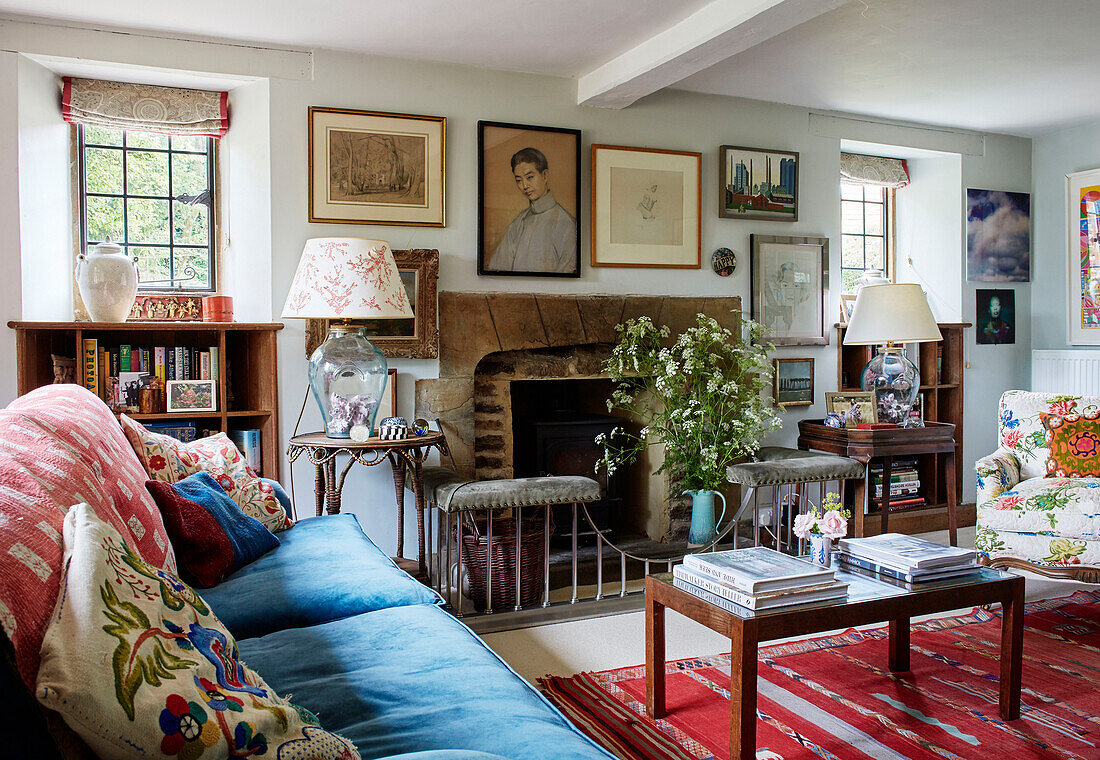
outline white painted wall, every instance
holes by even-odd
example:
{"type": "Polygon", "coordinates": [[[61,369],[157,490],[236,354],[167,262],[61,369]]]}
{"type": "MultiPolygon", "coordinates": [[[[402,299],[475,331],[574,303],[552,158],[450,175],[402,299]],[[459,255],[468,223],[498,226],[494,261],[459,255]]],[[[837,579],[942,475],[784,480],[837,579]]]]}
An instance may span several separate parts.
{"type": "MultiPolygon", "coordinates": [[[[267,89],[270,144],[263,146],[263,117],[251,112],[263,108],[264,88],[253,85],[234,95],[233,125],[226,148],[245,143],[247,160],[230,159],[229,200],[254,192],[263,198],[265,178],[256,155],[268,153],[270,240],[264,240],[262,201],[247,197],[249,223],[241,225],[234,206],[230,232],[233,251],[247,250],[256,268],[233,270],[235,298],[260,320],[279,315],[306,238],[325,235],[382,237],[396,248],[424,247],[440,249],[440,289],[561,293],[644,293],[678,295],[739,295],[749,304],[749,233],[828,236],[832,242],[830,280],[839,283],[839,137],[812,134],[805,108],[663,90],[622,112],[576,106],[574,80],[320,51],[316,52],[313,81],[270,80],[267,89]],[[479,119],[580,128],[583,132],[582,177],[582,277],[578,280],[476,276],[476,124],[479,119]],[[421,228],[310,224],[307,220],[307,109],[311,104],[447,116],[447,228],[421,228]],[[703,151],[703,270],[592,269],[588,265],[588,145],[593,142],[703,151]],[[800,151],[800,221],[792,223],[725,220],[717,218],[717,147],[725,143],[800,151]],[[740,257],[736,273],[730,278],[717,278],[706,263],[712,250],[721,246],[733,248],[740,257]],[[240,283],[240,272],[249,272],[248,287],[269,290],[269,309],[240,283]],[[270,280],[259,261],[270,244],[270,280]],[[241,123],[259,142],[236,138],[241,123]]],[[[382,467],[367,471],[357,467],[345,483],[345,509],[359,514],[367,531],[389,550],[393,547],[396,523],[392,484],[382,467]]],[[[279,336],[282,440],[290,436],[306,386],[303,325],[291,321],[279,336]]],[[[776,355],[815,357],[817,403],[809,409],[786,415],[784,429],[772,441],[793,446],[798,418],[823,415],[823,393],[836,386],[835,335],[827,347],[783,348],[776,355]]],[[[999,161],[1016,184],[1029,185],[1029,141],[1006,142],[1004,153],[964,160],[963,171],[989,171],[986,161],[999,161]]],[[[412,414],[414,379],[436,375],[435,360],[394,360],[399,373],[398,412],[412,414]]],[[[312,467],[298,463],[295,493],[303,516],[312,510],[312,467]]],[[[310,400],[301,430],[318,429],[319,416],[310,400]]],[[[835,287],[825,307],[826,324],[833,325],[839,296],[835,287]]],[[[406,536],[414,535],[411,510],[406,516],[406,536]]],[[[10,350],[1,375],[13,375],[10,350]]]]}
{"type": "Polygon", "coordinates": [[[0,52],[0,102],[7,106],[0,110],[0,228],[6,232],[7,244],[0,255],[0,317],[0,329],[0,402],[5,404],[16,396],[17,380],[15,368],[15,332],[6,328],[7,321],[20,319],[22,311],[21,277],[22,263],[18,245],[20,237],[18,155],[18,53],[0,52]]]}
{"type": "Polygon", "coordinates": [[[29,320],[63,320],[72,318],[73,302],[72,252],[72,210],[70,180],[70,126],[60,118],[60,92],[55,74],[27,57],[18,56],[18,122],[20,245],[22,260],[23,317],[29,320]]]}
{"type": "Polygon", "coordinates": [[[1034,286],[1043,297],[1035,299],[1031,316],[1034,349],[1067,349],[1068,254],[1066,236],[1066,174],[1100,168],[1100,120],[1083,125],[1041,136],[1034,140],[1032,171],[1033,177],[1032,215],[1033,221],[1033,247],[1032,274],[1034,286]]]}

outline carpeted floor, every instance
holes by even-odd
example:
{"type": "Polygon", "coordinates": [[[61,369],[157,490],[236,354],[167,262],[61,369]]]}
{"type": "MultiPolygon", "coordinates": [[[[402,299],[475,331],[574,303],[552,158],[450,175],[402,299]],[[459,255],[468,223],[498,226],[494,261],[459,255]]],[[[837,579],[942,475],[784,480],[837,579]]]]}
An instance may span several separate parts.
{"type": "MultiPolygon", "coordinates": [[[[1007,724],[997,717],[1000,623],[998,610],[975,612],[913,624],[911,673],[892,674],[886,669],[887,643],[884,627],[766,646],[760,650],[757,757],[761,760],[961,760],[999,758],[1003,760],[1097,760],[1100,751],[1100,591],[1080,591],[1072,596],[1029,604],[1025,621],[1022,718],[1007,724]]],[[[645,683],[644,665],[540,680],[544,693],[583,730],[612,751],[629,760],[726,758],[728,754],[729,708],[729,657],[720,655],[668,663],[668,717],[655,723],[644,717],[645,683]]]]}

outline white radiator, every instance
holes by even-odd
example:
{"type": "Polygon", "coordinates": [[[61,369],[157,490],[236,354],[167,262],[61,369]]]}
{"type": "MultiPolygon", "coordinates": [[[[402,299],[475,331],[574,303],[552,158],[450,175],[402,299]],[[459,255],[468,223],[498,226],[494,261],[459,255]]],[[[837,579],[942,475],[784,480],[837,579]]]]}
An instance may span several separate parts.
{"type": "Polygon", "coordinates": [[[1034,350],[1032,354],[1032,390],[1039,392],[1062,393],[1077,395],[1100,395],[1100,350],[1034,350]]]}

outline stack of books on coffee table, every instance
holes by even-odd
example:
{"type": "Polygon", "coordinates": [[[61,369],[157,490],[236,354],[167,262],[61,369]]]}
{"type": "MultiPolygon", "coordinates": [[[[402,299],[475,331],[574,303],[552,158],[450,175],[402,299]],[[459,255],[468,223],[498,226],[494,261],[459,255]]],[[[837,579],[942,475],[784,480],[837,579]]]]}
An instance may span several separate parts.
{"type": "Polygon", "coordinates": [[[975,561],[976,551],[957,547],[944,546],[917,537],[895,533],[889,533],[871,537],[856,539],[843,539],[839,542],[837,557],[842,567],[865,570],[909,583],[930,582],[972,574],[980,571],[981,567],[975,561]]]}
{"type": "Polygon", "coordinates": [[[737,607],[758,610],[836,599],[846,596],[848,584],[836,580],[834,570],[763,547],[749,548],[685,556],[683,564],[673,568],[673,585],[706,601],[736,613],[737,607]]]}

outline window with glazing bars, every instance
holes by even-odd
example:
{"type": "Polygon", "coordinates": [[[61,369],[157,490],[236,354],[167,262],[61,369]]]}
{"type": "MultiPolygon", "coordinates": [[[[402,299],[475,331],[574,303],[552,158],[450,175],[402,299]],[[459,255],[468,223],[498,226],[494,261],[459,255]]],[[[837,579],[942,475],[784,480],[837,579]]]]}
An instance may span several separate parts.
{"type": "Polygon", "coordinates": [[[80,176],[80,216],[82,240],[86,248],[104,241],[108,236],[138,261],[141,291],[215,291],[216,285],[214,210],[214,139],[207,137],[166,135],[81,126],[77,127],[80,176]]]}
{"type": "Polygon", "coordinates": [[[890,245],[893,214],[894,190],[872,185],[846,183],[841,183],[842,221],[842,258],[841,263],[842,293],[849,294],[854,292],[854,286],[866,269],[873,268],[881,269],[886,276],[892,278],[890,267],[890,245]]]}

